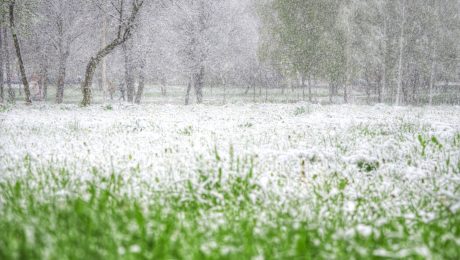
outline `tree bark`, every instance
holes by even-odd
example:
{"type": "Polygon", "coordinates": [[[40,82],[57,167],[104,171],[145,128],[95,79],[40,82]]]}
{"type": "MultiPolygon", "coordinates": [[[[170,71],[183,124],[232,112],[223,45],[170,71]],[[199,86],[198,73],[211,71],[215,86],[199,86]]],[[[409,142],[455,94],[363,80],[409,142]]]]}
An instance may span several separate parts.
{"type": "Polygon", "coordinates": [[[347,104],[348,102],[348,84],[349,80],[346,80],[346,83],[344,85],[344,103],[347,104]]]}
{"type": "Polygon", "coordinates": [[[9,9],[10,23],[10,27],[16,52],[17,57],[23,85],[24,85],[25,99],[26,104],[30,104],[32,103],[31,99],[31,95],[29,87],[29,85],[21,52],[19,41],[16,31],[14,16],[15,0],[13,0],[10,4],[9,9]]]}
{"type": "Polygon", "coordinates": [[[167,95],[166,82],[166,78],[163,76],[161,76],[160,83],[161,92],[162,96],[166,96],[167,95]]]}
{"type": "Polygon", "coordinates": [[[302,96],[302,100],[305,101],[305,95],[306,97],[305,88],[305,78],[303,74],[301,76],[301,80],[302,96]]]}
{"type": "Polygon", "coordinates": [[[332,105],[333,102],[334,88],[334,83],[329,83],[329,101],[332,105]]]}
{"type": "Polygon", "coordinates": [[[190,103],[190,94],[192,87],[192,78],[190,78],[189,82],[188,82],[186,94],[185,101],[185,105],[189,105],[190,103]]]}
{"type": "Polygon", "coordinates": [[[43,65],[42,74],[42,96],[43,100],[45,101],[47,100],[48,90],[49,79],[48,72],[48,65],[47,61],[43,61],[46,63],[43,65]]]}
{"type": "Polygon", "coordinates": [[[200,71],[196,74],[195,75],[194,86],[197,102],[199,104],[201,104],[203,101],[203,90],[204,82],[205,70],[204,66],[200,66],[200,71]]]}
{"type": "Polygon", "coordinates": [[[253,94],[253,102],[256,102],[256,86],[255,82],[256,81],[252,82],[253,94]]]}
{"type": "Polygon", "coordinates": [[[131,48],[131,44],[129,47],[127,42],[126,42],[122,45],[123,49],[124,59],[125,77],[125,81],[127,93],[127,101],[131,103],[134,102],[135,89],[134,85],[133,66],[131,48]]]}
{"type": "Polygon", "coordinates": [[[64,103],[63,102],[66,73],[66,65],[69,54],[69,50],[64,51],[66,52],[60,54],[59,61],[58,79],[57,82],[56,102],[58,104],[64,103]]]}
{"type": "Polygon", "coordinates": [[[227,85],[227,83],[224,75],[222,74],[219,76],[221,77],[221,81],[223,86],[223,101],[224,105],[226,103],[227,95],[226,91],[227,85]]]}
{"type": "Polygon", "coordinates": [[[140,104],[144,92],[145,82],[145,62],[142,58],[139,70],[139,82],[138,89],[136,93],[135,103],[138,104],[140,104]]]}
{"type": "Polygon", "coordinates": [[[366,87],[365,92],[366,90],[366,102],[369,106],[370,103],[371,89],[372,88],[370,80],[369,73],[368,69],[366,69],[365,73],[366,87]]]}

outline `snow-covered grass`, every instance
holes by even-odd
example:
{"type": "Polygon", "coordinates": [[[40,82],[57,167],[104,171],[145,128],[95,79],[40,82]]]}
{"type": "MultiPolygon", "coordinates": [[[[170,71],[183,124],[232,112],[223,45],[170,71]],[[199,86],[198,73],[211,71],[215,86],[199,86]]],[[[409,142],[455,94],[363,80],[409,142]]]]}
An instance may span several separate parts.
{"type": "Polygon", "coordinates": [[[427,108],[376,106],[324,106],[301,104],[235,104],[223,106],[191,106],[161,105],[139,106],[103,105],[83,109],[72,105],[55,106],[39,105],[4,109],[0,114],[0,259],[114,259],[118,258],[253,259],[333,259],[393,257],[400,258],[441,258],[454,259],[460,257],[460,107],[427,108]]]}

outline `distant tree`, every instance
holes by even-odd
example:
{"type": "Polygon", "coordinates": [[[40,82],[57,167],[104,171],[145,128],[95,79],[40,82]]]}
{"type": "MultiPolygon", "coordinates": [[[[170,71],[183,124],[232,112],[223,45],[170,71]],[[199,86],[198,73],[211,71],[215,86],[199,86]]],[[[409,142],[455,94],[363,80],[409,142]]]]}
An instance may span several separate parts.
{"type": "Polygon", "coordinates": [[[136,24],[136,20],[142,7],[144,3],[144,0],[132,0],[130,14],[127,18],[125,14],[125,9],[127,0],[120,0],[116,8],[116,11],[118,15],[118,28],[116,33],[116,37],[106,46],[103,49],[99,50],[95,56],[91,57],[86,69],[84,83],[83,81],[82,88],[83,97],[82,104],[83,106],[87,106],[91,104],[92,98],[92,92],[91,88],[94,75],[96,68],[103,58],[110,54],[116,48],[120,46],[128,40],[132,36],[134,28],[136,24]]]}
{"type": "MultiPolygon", "coordinates": [[[[54,48],[57,53],[58,66],[57,70],[56,93],[56,103],[62,103],[64,96],[64,89],[65,85],[68,59],[71,54],[72,48],[76,40],[83,35],[86,26],[85,22],[87,18],[84,14],[84,3],[80,3],[72,0],[49,0],[42,3],[43,7],[41,11],[42,20],[45,20],[46,31],[50,44],[54,48]]],[[[42,46],[43,51],[46,51],[46,46],[42,46]]],[[[47,63],[43,59],[41,63],[47,63]]],[[[45,57],[41,57],[40,58],[45,59],[45,57]]]]}
{"type": "Polygon", "coordinates": [[[30,104],[32,103],[30,90],[25,67],[23,60],[19,39],[15,22],[15,14],[16,0],[10,0],[9,7],[9,14],[10,28],[13,40],[17,58],[21,76],[21,78],[24,88],[25,96],[25,100],[26,104],[30,104]]]}

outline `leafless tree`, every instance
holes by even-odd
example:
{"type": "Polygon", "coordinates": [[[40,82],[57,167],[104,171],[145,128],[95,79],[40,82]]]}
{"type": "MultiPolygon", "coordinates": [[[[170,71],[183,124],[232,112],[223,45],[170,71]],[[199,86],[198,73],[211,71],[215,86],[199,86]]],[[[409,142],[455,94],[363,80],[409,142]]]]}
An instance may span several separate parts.
{"type": "Polygon", "coordinates": [[[132,0],[132,5],[131,12],[128,18],[125,18],[125,8],[126,0],[119,0],[117,7],[114,3],[113,5],[117,12],[119,16],[119,23],[117,32],[115,38],[105,47],[97,52],[95,56],[91,57],[86,69],[84,81],[82,85],[83,98],[82,103],[83,106],[87,106],[91,104],[92,98],[92,90],[91,90],[94,74],[98,64],[100,63],[102,59],[111,53],[116,48],[124,43],[131,38],[136,24],[136,19],[144,3],[144,0],[132,0]]]}

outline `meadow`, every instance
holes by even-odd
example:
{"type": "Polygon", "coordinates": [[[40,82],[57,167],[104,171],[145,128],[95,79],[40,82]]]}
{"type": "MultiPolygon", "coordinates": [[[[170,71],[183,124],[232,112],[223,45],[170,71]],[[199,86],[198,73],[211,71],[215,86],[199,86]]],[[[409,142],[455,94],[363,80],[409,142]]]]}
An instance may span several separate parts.
{"type": "Polygon", "coordinates": [[[460,106],[420,107],[395,107],[384,105],[318,105],[306,103],[278,104],[241,102],[237,103],[184,106],[177,104],[148,104],[139,106],[114,103],[82,108],[75,104],[57,105],[44,104],[5,106],[0,113],[0,259],[363,259],[401,258],[408,259],[458,259],[460,255],[460,106]]]}

